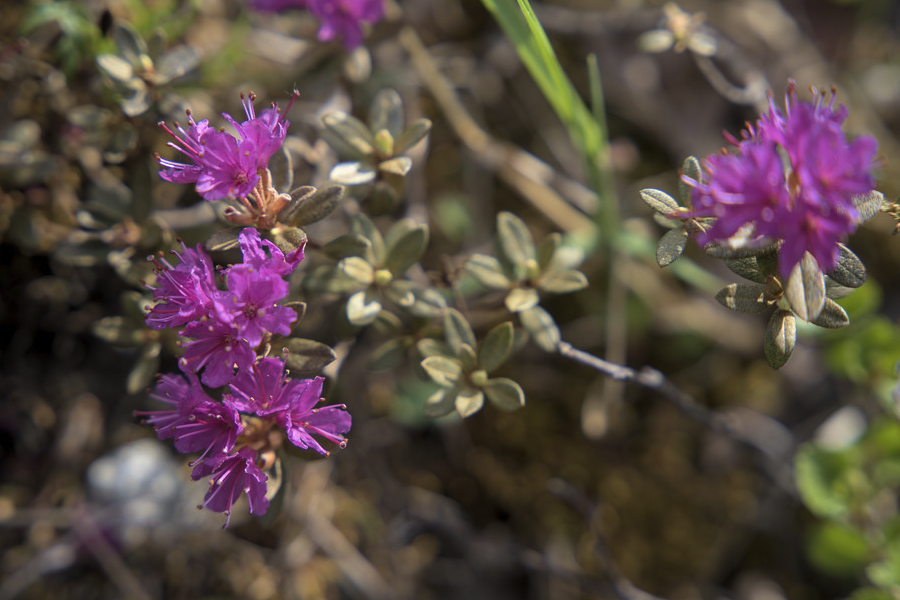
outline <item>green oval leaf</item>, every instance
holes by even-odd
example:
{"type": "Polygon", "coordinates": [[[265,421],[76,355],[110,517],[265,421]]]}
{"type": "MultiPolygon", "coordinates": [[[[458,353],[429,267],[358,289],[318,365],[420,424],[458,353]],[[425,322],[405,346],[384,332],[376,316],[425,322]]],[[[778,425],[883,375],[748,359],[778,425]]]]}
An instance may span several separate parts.
{"type": "Polygon", "coordinates": [[[499,246],[505,257],[511,264],[525,268],[528,262],[536,260],[536,250],[532,235],[523,221],[512,213],[504,211],[498,214],[497,219],[498,238],[499,246]]]}
{"type": "Polygon", "coordinates": [[[794,316],[790,311],[776,310],[771,317],[766,329],[764,350],[767,361],[773,369],[779,369],[787,362],[794,348],[796,341],[796,321],[794,316]]]}
{"type": "Polygon", "coordinates": [[[419,363],[429,377],[436,383],[441,386],[447,388],[451,388],[456,386],[463,372],[463,366],[458,360],[443,356],[438,355],[427,357],[419,363]]]}
{"type": "Polygon", "coordinates": [[[518,313],[519,319],[522,325],[529,333],[540,348],[548,352],[555,352],[558,345],[561,340],[561,336],[558,327],[550,314],[540,306],[536,306],[528,310],[518,313]]]}
{"type": "Polygon", "coordinates": [[[518,383],[508,378],[491,378],[481,388],[489,401],[498,408],[508,411],[513,411],[522,408],[525,404],[525,397],[524,392],[518,383]]]}
{"type": "Polygon", "coordinates": [[[798,265],[794,267],[785,289],[785,297],[796,315],[804,321],[809,321],[815,319],[823,308],[826,297],[824,275],[821,271],[816,260],[809,252],[805,252],[803,257],[798,265]]]}
{"type": "Polygon", "coordinates": [[[444,315],[444,331],[447,342],[455,354],[459,354],[462,345],[465,344],[472,348],[476,348],[476,339],[473,330],[464,316],[457,310],[453,308],[448,308],[444,315]]]}
{"type": "Polygon", "coordinates": [[[690,236],[684,227],[679,226],[666,232],[657,244],[656,257],[657,262],[660,267],[666,267],[680,257],[683,253],[687,245],[690,236]]]}
{"type": "Polygon", "coordinates": [[[510,279],[504,274],[502,265],[498,259],[492,256],[481,254],[474,254],[469,258],[465,264],[465,270],[480,283],[486,287],[493,289],[508,289],[511,284],[510,279]]]}
{"type": "Polygon", "coordinates": [[[477,365],[489,373],[493,371],[506,361],[512,350],[513,346],[514,330],[512,322],[506,322],[497,326],[490,330],[479,347],[477,365]]]}
{"type": "Polygon", "coordinates": [[[431,129],[432,125],[431,121],[425,118],[421,118],[414,121],[395,139],[394,150],[395,155],[402,154],[427,136],[431,129]]]}
{"type": "Polygon", "coordinates": [[[339,261],[336,266],[341,271],[348,277],[359,284],[366,286],[370,285],[374,279],[374,268],[364,258],[357,256],[349,256],[339,261]]]}
{"type": "Polygon", "coordinates": [[[401,275],[421,258],[427,246],[429,238],[429,231],[427,225],[421,224],[410,229],[403,235],[388,245],[386,252],[387,256],[384,262],[384,267],[391,271],[394,275],[401,275]]]}
{"type": "Polygon", "coordinates": [[[505,299],[505,305],[509,311],[515,313],[524,311],[535,307],[539,302],[539,293],[533,288],[513,288],[507,295],[505,299]]]}
{"type": "Polygon", "coordinates": [[[548,272],[538,280],[537,285],[540,290],[550,293],[561,294],[576,292],[587,287],[588,283],[587,277],[581,272],[573,269],[562,269],[548,272]]]}
{"type": "Polygon", "coordinates": [[[866,269],[859,257],[843,244],[839,244],[840,256],[837,264],[833,270],[827,274],[832,280],[840,285],[851,288],[857,288],[862,286],[866,280],[866,269]]]}
{"type": "Polygon", "coordinates": [[[679,212],[679,206],[676,200],[667,193],[657,189],[650,188],[641,190],[639,193],[642,200],[655,211],[666,216],[679,212]]]}
{"type": "Polygon", "coordinates": [[[382,310],[382,305],[375,295],[368,290],[360,290],[348,298],[346,308],[347,317],[349,322],[356,326],[364,326],[373,322],[382,310]]]}
{"type": "Polygon", "coordinates": [[[824,328],[835,329],[844,327],[850,324],[849,317],[845,310],[838,304],[830,299],[826,299],[823,308],[817,317],[810,322],[816,325],[824,328]]]}
{"type": "Polygon", "coordinates": [[[281,342],[281,348],[287,369],[294,375],[308,374],[317,372],[335,360],[336,354],[331,347],[323,343],[313,340],[301,338],[289,338],[281,342]]]}
{"type": "Polygon", "coordinates": [[[724,306],[734,311],[752,314],[764,312],[770,305],[766,287],[761,285],[753,284],[733,283],[720,290],[715,296],[717,301],[724,306]]]}
{"type": "Polygon", "coordinates": [[[457,394],[455,401],[455,408],[464,419],[476,413],[483,407],[484,401],[484,393],[478,390],[467,391],[457,394]]]}

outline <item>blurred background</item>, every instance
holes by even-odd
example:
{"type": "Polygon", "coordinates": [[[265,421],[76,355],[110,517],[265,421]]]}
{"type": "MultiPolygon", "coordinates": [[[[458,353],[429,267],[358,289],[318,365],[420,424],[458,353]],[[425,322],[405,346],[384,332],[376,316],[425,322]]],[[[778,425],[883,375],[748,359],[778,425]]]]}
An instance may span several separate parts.
{"type": "Polygon", "coordinates": [[[614,259],[599,249],[584,257],[590,288],[544,302],[572,345],[636,368],[652,365],[697,402],[689,411],[652,390],[619,382],[529,344],[497,372],[522,384],[528,405],[511,414],[488,407],[468,419],[424,417],[426,389],[412,364],[377,372],[368,363],[381,338],[369,330],[348,330],[332,305],[309,305],[304,335],[335,347],[338,360],[325,369],[327,403],[345,403],[355,419],[348,447],[327,459],[286,461],[283,506],[261,520],[247,515],[243,499],[223,532],[223,515],[197,510],[207,486],[189,481],[187,461],[132,414],[158,408],[145,392],[155,373],[176,371],[176,342],[142,326],[139,283],[151,270],[144,257],[183,240],[192,246],[215,231],[211,209],[192,190],[159,180],[153,152],[167,153],[158,122],[240,113],[239,93],[254,91],[258,108],[302,92],[288,116],[294,185],[325,185],[336,157],[320,137],[324,112],[340,109],[364,118],[377,90],[393,86],[403,99],[407,119],[427,117],[434,123],[428,142],[416,146],[398,213],[431,224],[431,244],[421,264],[436,279],[460,270],[468,255],[490,248],[496,212],[509,209],[522,217],[538,240],[554,230],[571,235],[598,203],[567,133],[488,11],[476,0],[390,0],[383,20],[367,31],[365,46],[352,51],[315,41],[316,23],[306,12],[255,13],[237,0],[68,1],[0,3],[0,542],[0,600],[21,599],[429,599],[730,598],[752,600],[900,597],[896,490],[900,480],[900,430],[891,411],[900,347],[899,245],[892,236],[896,222],[882,213],[863,226],[847,243],[868,267],[869,282],[843,301],[852,325],[833,332],[801,326],[797,347],[784,369],[770,370],[762,353],[765,316],[733,314],[714,301],[714,293],[738,278],[692,245],[678,272],[658,268],[652,250],[662,233],[637,191],[649,187],[675,191],[683,158],[716,152],[765,106],[768,89],[779,104],[791,78],[806,101],[810,85],[830,92],[850,110],[845,130],[879,140],[878,187],[890,201],[900,195],[900,179],[893,168],[900,145],[900,6],[888,0],[686,0],[678,6],[643,0],[544,2],[533,5],[566,71],[585,99],[589,96],[586,56],[595,54],[602,80],[620,227],[635,244],[614,259]],[[524,195],[507,169],[524,152],[540,160],[524,170],[543,185],[524,195]],[[497,158],[472,141],[482,133],[504,150],[497,158]],[[450,101],[435,92],[439,83],[451,91],[450,101]],[[146,43],[143,58],[127,45],[146,43]]]}

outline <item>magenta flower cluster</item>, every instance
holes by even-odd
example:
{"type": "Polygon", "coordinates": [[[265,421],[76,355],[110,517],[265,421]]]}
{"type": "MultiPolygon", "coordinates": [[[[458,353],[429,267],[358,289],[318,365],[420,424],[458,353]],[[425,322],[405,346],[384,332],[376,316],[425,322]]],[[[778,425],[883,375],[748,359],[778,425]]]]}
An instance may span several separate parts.
{"type": "Polygon", "coordinates": [[[737,233],[759,246],[780,242],[779,273],[787,279],[807,251],[825,273],[836,267],[839,254],[838,243],[855,230],[858,219],[853,197],[873,191],[875,183],[873,173],[877,143],[872,136],[862,136],[849,141],[841,129],[849,111],[842,105],[835,108],[833,95],[827,103],[824,94],[813,90],[814,102],[798,101],[794,82],[790,82],[783,113],[769,96],[769,111],[760,117],[755,126],[748,124],[740,140],[726,133],[725,138],[736,148],[734,152],[709,155],[704,162],[705,178],[698,182],[684,176],[684,181],[692,186],[692,210],[688,216],[716,218],[711,227],[697,236],[701,245],[716,242],[725,243],[737,233]]]}
{"type": "Polygon", "coordinates": [[[210,486],[202,507],[227,514],[226,527],[230,519],[231,508],[243,492],[248,496],[251,514],[264,514],[268,508],[267,477],[263,468],[270,465],[285,438],[297,447],[328,454],[315,435],[343,446],[352,421],[344,406],[315,407],[321,399],[323,378],[300,380],[287,377],[284,363],[278,358],[257,358],[256,349],[274,334],[288,335],[297,315],[293,309],[276,304],[288,296],[287,277],[303,258],[302,248],[286,255],[252,228],[247,228],[238,236],[244,260],[221,271],[227,289],[219,290],[211,259],[201,246],[175,253],[181,261],[175,266],[162,259],[154,259],[157,266],[157,287],[151,288],[157,304],[146,315],[147,324],[154,329],[185,326],[180,333],[191,340],[183,343],[184,354],[179,363],[184,375],[161,375],[152,397],[170,405],[171,409],[138,413],[154,426],[160,439],[173,439],[177,451],[201,454],[192,464],[192,479],[210,478],[210,486]],[[229,390],[219,401],[212,398],[203,387],[216,388],[227,385],[229,390]]]}
{"type": "Polygon", "coordinates": [[[321,24],[316,37],[321,41],[330,41],[336,38],[341,38],[345,47],[349,50],[357,47],[362,43],[363,35],[361,22],[373,24],[384,18],[384,0],[249,0],[250,6],[256,10],[267,12],[279,12],[290,9],[306,9],[319,20],[321,24]]]}
{"type": "Polygon", "coordinates": [[[176,123],[174,132],[163,121],[159,124],[176,140],[167,144],[189,157],[191,163],[182,163],[156,156],[159,164],[165,168],[159,173],[163,179],[176,183],[195,183],[197,192],[205,199],[211,201],[248,196],[260,181],[260,174],[266,170],[270,158],[282,146],[290,123],[279,110],[276,104],[256,115],[253,105],[254,95],[245,98],[242,93],[241,100],[247,120],[239,123],[225,112],[223,116],[236,132],[237,137],[228,132],[210,127],[208,119],[197,122],[188,111],[188,129],[176,123]]]}

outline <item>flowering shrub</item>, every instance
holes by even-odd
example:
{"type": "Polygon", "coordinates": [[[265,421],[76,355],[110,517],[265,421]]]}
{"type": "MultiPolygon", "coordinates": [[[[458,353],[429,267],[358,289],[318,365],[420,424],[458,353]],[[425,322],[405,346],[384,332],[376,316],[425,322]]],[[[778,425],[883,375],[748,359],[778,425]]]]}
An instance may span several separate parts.
{"type": "Polygon", "coordinates": [[[268,508],[267,477],[259,465],[273,466],[285,437],[298,448],[329,454],[313,436],[315,434],[343,446],[352,421],[344,406],[314,407],[321,399],[323,378],[297,380],[286,376],[284,363],[278,358],[257,358],[257,348],[270,342],[273,335],[288,335],[297,315],[291,307],[276,305],[288,295],[287,277],[303,258],[302,247],[286,255],[252,228],[245,229],[239,237],[244,262],[223,269],[226,290],[217,290],[211,259],[201,246],[176,253],[181,261],[175,267],[163,259],[155,259],[159,286],[151,289],[157,302],[147,313],[147,324],[155,329],[185,325],[181,335],[191,338],[183,344],[184,355],[178,363],[187,376],[161,375],[152,397],[171,405],[172,409],[139,413],[155,428],[160,439],[173,439],[176,449],[184,453],[202,452],[200,457],[192,463],[194,480],[209,476],[211,485],[203,507],[227,514],[226,527],[230,521],[231,507],[243,491],[247,493],[251,514],[264,514],[268,508]],[[228,384],[231,391],[215,401],[202,387],[217,388],[228,384]]]}
{"type": "Polygon", "coordinates": [[[824,272],[834,270],[840,254],[838,243],[855,230],[859,217],[853,198],[871,192],[875,185],[873,173],[877,143],[873,136],[861,136],[849,142],[841,128],[848,112],[845,106],[834,107],[834,93],[827,104],[824,95],[813,89],[814,102],[798,101],[795,83],[790,82],[783,113],[769,96],[769,111],[761,116],[755,127],[749,124],[739,140],[726,133],[726,139],[735,146],[735,152],[709,155],[704,162],[705,176],[699,181],[685,175],[685,181],[693,187],[691,194],[693,209],[684,216],[714,218],[712,225],[695,236],[702,246],[714,242],[738,248],[762,248],[779,242],[779,272],[786,281],[808,251],[824,272]]]}

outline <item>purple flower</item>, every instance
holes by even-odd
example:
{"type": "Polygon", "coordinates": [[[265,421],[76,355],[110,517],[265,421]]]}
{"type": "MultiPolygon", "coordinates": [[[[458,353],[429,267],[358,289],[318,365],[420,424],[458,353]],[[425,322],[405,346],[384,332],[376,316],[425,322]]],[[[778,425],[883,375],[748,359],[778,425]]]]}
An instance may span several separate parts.
{"type": "Polygon", "coordinates": [[[240,139],[227,132],[210,128],[207,119],[196,123],[188,112],[190,126],[188,131],[176,123],[177,134],[160,121],[160,126],[174,138],[168,145],[183,153],[191,160],[190,164],[177,162],[157,157],[158,162],[165,168],[160,173],[161,178],[177,183],[196,183],[196,191],[207,201],[244,197],[250,194],[260,181],[260,173],[266,170],[270,158],[283,144],[289,124],[274,103],[257,117],[252,104],[256,97],[252,93],[247,99],[241,94],[241,101],[248,120],[239,123],[226,113],[222,115],[235,129],[240,139]]]}
{"type": "Polygon", "coordinates": [[[384,7],[383,0],[308,0],[309,11],[320,20],[321,24],[317,36],[320,41],[330,41],[338,37],[343,38],[343,45],[349,50],[361,45],[363,35],[360,22],[376,23],[384,16],[384,7]]]}
{"type": "Polygon", "coordinates": [[[214,320],[196,321],[188,324],[181,334],[194,340],[182,343],[184,354],[179,363],[182,370],[196,372],[203,370],[201,379],[204,384],[214,388],[227,384],[234,376],[235,369],[241,371],[249,367],[256,359],[256,355],[249,343],[239,335],[238,331],[229,324],[214,320]]]}
{"type": "Polygon", "coordinates": [[[304,257],[303,247],[302,246],[291,252],[287,256],[271,241],[262,239],[256,229],[247,227],[239,234],[239,241],[243,257],[243,263],[258,271],[274,274],[283,277],[291,274],[304,257]]]}
{"type": "Polygon", "coordinates": [[[288,296],[289,286],[281,277],[264,271],[258,271],[245,264],[237,264],[228,269],[226,278],[229,291],[219,293],[215,302],[216,314],[219,320],[238,329],[240,336],[248,342],[251,347],[258,347],[266,333],[290,334],[290,324],[296,320],[296,312],[288,307],[277,306],[274,304],[288,296]]]}
{"type": "Polygon", "coordinates": [[[294,390],[299,384],[300,380],[288,379],[284,372],[284,364],[279,358],[262,358],[249,369],[242,370],[230,384],[232,391],[231,401],[242,412],[255,414],[259,416],[267,416],[284,407],[295,394],[294,390]]]}
{"type": "Polygon", "coordinates": [[[302,449],[312,449],[323,455],[329,454],[312,435],[317,435],[338,444],[343,448],[347,444],[343,434],[350,430],[352,422],[350,414],[346,412],[344,405],[335,405],[313,408],[320,402],[324,380],[321,376],[313,379],[300,380],[291,390],[289,394],[282,394],[280,399],[282,403],[281,410],[276,413],[276,420],[287,432],[289,440],[296,446],[302,449]]]}
{"type": "Polygon", "coordinates": [[[256,464],[257,452],[248,447],[243,447],[237,452],[227,456],[215,465],[201,463],[191,476],[196,480],[207,475],[211,476],[210,487],[201,506],[217,512],[224,512],[227,516],[224,528],[230,523],[231,508],[242,493],[246,492],[251,513],[257,515],[265,514],[270,504],[266,496],[268,478],[256,464]]]}
{"type": "Polygon", "coordinates": [[[146,317],[147,325],[154,329],[159,329],[178,326],[206,316],[212,308],[212,296],[216,291],[214,273],[211,259],[199,244],[196,250],[187,248],[182,241],[182,252],[172,251],[181,261],[175,268],[163,258],[153,260],[156,270],[158,288],[146,286],[153,291],[154,299],[163,301],[151,308],[146,317]]]}
{"type": "MultiPolygon", "coordinates": [[[[283,144],[290,122],[286,120],[275,103],[268,109],[261,112],[257,118],[253,104],[257,96],[251,93],[248,98],[241,94],[241,101],[247,120],[241,123],[236,122],[229,114],[223,112],[223,117],[233,126],[245,143],[250,143],[255,151],[257,171],[262,171],[266,169],[270,158],[283,144]]],[[[296,90],[285,112],[289,111],[299,94],[296,90]]]]}
{"type": "Polygon", "coordinates": [[[156,411],[136,411],[134,415],[146,417],[145,422],[154,426],[159,439],[177,438],[178,434],[177,427],[190,422],[193,408],[201,404],[214,402],[203,389],[195,375],[189,373],[186,378],[179,375],[167,374],[161,376],[154,391],[150,393],[151,397],[173,407],[172,409],[156,411]]]}
{"type": "Polygon", "coordinates": [[[875,184],[873,174],[877,142],[869,135],[848,141],[841,128],[848,112],[844,106],[834,107],[834,94],[827,104],[824,95],[813,90],[816,99],[812,103],[798,101],[794,83],[790,82],[783,113],[769,96],[769,111],[742,133],[741,140],[725,135],[736,148],[735,154],[713,154],[704,161],[705,181],[697,182],[685,177],[685,181],[693,186],[691,217],[716,217],[713,225],[697,237],[702,246],[712,242],[733,243],[737,233],[757,246],[783,241],[779,254],[779,273],[787,279],[806,251],[810,253],[826,273],[835,267],[839,256],[838,242],[854,231],[859,217],[852,198],[871,191],[875,184]],[[780,152],[787,156],[789,165],[783,165],[780,152]]]}
{"type": "Polygon", "coordinates": [[[194,465],[209,457],[207,462],[218,463],[223,457],[234,449],[237,437],[243,431],[240,416],[229,401],[218,402],[210,400],[198,402],[191,407],[187,421],[178,424],[175,428],[175,448],[183,453],[203,452],[194,465]]]}

